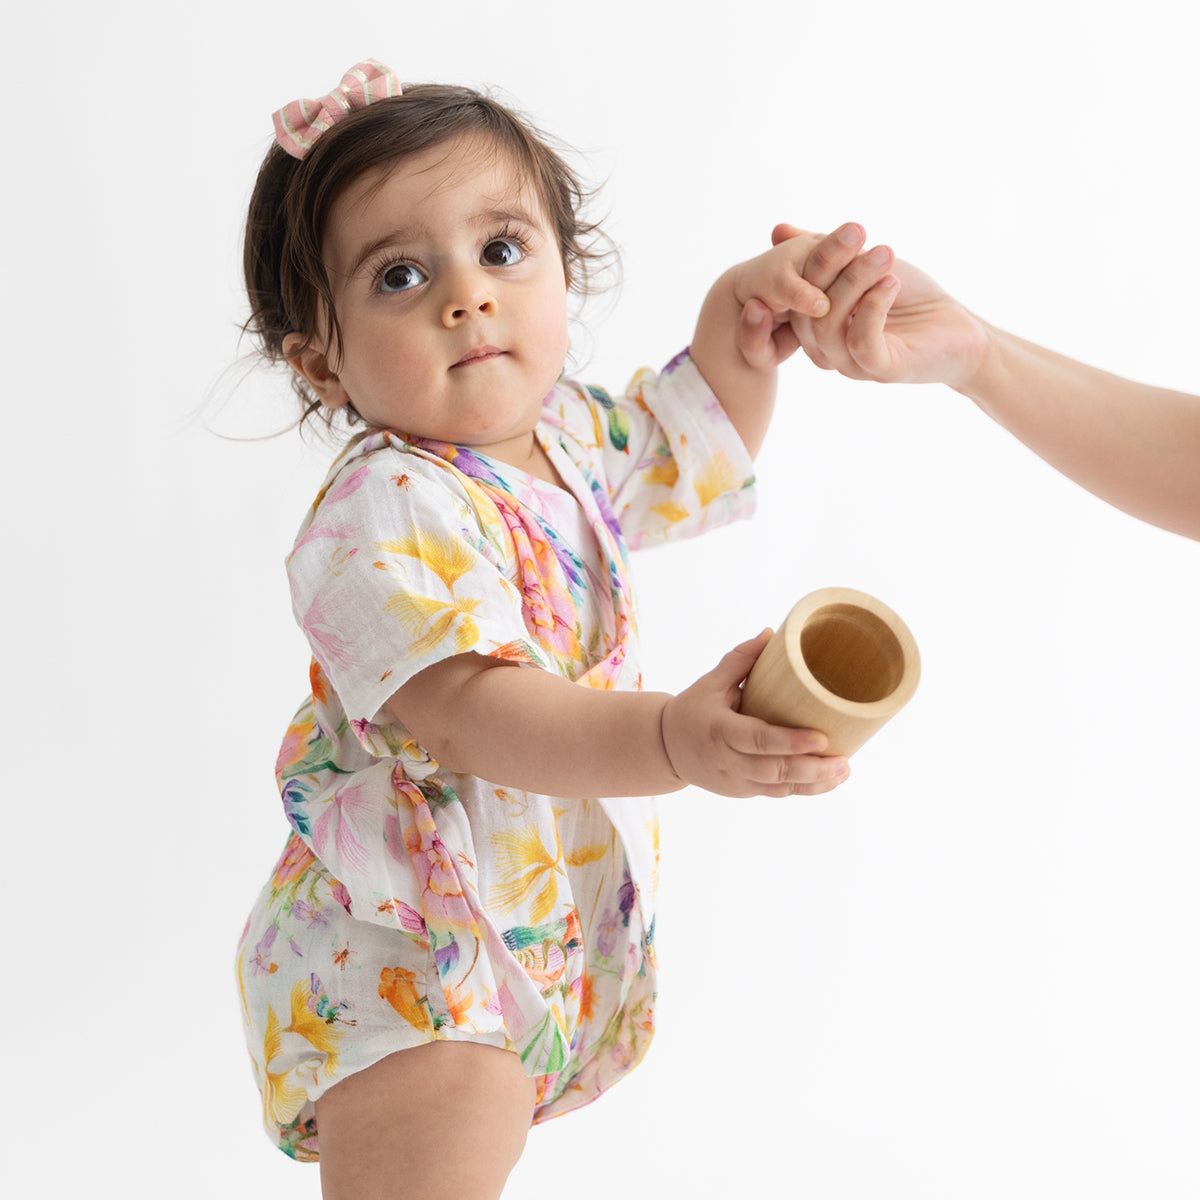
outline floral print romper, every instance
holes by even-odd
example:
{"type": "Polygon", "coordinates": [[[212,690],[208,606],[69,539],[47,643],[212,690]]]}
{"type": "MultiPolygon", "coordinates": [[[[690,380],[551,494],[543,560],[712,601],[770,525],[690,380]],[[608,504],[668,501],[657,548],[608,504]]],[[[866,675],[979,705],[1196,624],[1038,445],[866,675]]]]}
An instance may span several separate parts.
{"type": "Polygon", "coordinates": [[[653,921],[659,832],[652,799],[562,799],[504,788],[442,769],[382,706],[405,681],[436,661],[465,651],[495,656],[602,690],[641,687],[626,548],[696,534],[751,513],[752,464],[731,424],[685,352],[658,374],[642,370],[619,402],[602,391],[562,381],[546,399],[537,435],[568,491],[465,448],[375,430],[356,438],[339,456],[301,529],[287,564],[296,616],[312,647],[311,692],[285,734],[276,769],[291,835],[247,922],[236,963],[248,1044],[269,1135],[291,1157],[314,1162],[320,1153],[314,1102],[329,1086],[397,1051],[438,1039],[474,1041],[513,1050],[538,1084],[537,1122],[587,1103],[642,1060],[652,1033],[656,980],[653,921]]]}

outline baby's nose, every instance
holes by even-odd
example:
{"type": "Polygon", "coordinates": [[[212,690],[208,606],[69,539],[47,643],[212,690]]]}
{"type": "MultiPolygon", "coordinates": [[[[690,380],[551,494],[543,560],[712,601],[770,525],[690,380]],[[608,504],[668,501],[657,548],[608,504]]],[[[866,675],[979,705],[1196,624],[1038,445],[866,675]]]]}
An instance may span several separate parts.
{"type": "Polygon", "coordinates": [[[477,275],[456,280],[448,290],[447,297],[442,310],[443,323],[448,327],[452,327],[476,315],[494,315],[496,308],[496,300],[484,277],[477,275]]]}

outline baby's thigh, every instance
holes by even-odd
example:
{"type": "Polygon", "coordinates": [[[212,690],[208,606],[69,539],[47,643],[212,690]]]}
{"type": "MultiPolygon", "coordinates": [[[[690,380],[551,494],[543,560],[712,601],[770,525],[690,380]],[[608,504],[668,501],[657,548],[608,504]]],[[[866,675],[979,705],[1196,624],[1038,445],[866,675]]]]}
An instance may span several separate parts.
{"type": "Polygon", "coordinates": [[[426,1200],[497,1200],[508,1176],[523,1150],[535,1103],[536,1082],[525,1075],[516,1054],[487,1045],[441,1041],[398,1052],[333,1086],[316,1104],[323,1200],[390,1200],[418,1196],[426,1200]]]}

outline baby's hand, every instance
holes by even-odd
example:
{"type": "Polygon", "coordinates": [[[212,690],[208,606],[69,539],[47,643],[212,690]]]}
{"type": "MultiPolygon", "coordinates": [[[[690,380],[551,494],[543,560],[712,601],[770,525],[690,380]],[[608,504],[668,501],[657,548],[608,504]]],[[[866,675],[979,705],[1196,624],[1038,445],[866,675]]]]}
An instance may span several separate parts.
{"type": "Polygon", "coordinates": [[[820,317],[830,310],[830,300],[804,276],[807,255],[822,243],[821,236],[793,230],[793,236],[775,240],[773,248],[730,269],[725,277],[739,314],[735,335],[735,344],[746,364],[755,370],[772,371],[794,354],[801,344],[792,327],[793,320],[820,317]]]}
{"type": "Polygon", "coordinates": [[[860,225],[848,223],[810,249],[812,235],[789,225],[776,226],[772,239],[783,245],[798,239],[804,248],[804,278],[828,294],[831,308],[819,318],[797,313],[790,320],[792,332],[815,365],[853,378],[883,382],[938,382],[961,388],[978,369],[987,353],[989,335],[985,326],[922,271],[896,258],[889,247],[881,245],[864,252],[866,234],[860,225]]]}
{"type": "Polygon", "coordinates": [[[831,790],[849,776],[849,765],[845,757],[821,755],[828,743],[825,735],[814,730],[779,727],[739,713],[740,687],[769,639],[769,631],[727,653],[716,668],[668,702],[662,713],[663,744],[673,769],[682,780],[717,794],[731,797],[813,795],[831,790]]]}

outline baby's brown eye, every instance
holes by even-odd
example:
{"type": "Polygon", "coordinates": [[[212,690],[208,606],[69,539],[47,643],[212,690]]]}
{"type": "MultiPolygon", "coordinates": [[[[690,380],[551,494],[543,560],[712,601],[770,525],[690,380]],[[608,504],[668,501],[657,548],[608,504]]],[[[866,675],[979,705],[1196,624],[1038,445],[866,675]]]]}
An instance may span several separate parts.
{"type": "Polygon", "coordinates": [[[524,257],[524,252],[518,243],[508,238],[499,238],[491,241],[484,247],[481,256],[482,264],[496,266],[514,265],[524,257]]]}
{"type": "Polygon", "coordinates": [[[380,277],[380,290],[384,292],[401,292],[412,288],[425,281],[425,276],[421,271],[411,264],[405,263],[396,263],[386,269],[380,277]]]}

